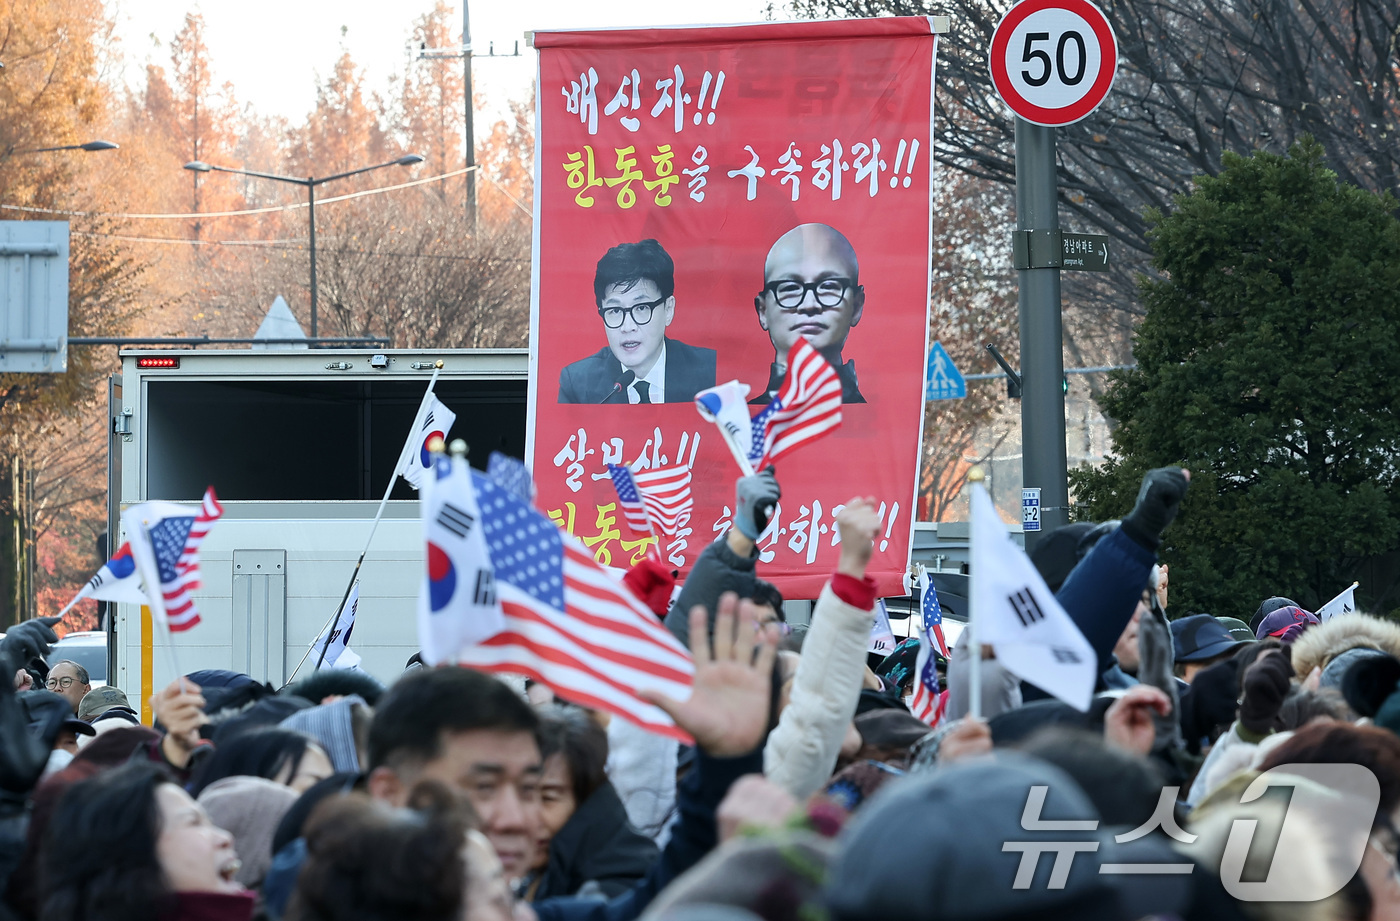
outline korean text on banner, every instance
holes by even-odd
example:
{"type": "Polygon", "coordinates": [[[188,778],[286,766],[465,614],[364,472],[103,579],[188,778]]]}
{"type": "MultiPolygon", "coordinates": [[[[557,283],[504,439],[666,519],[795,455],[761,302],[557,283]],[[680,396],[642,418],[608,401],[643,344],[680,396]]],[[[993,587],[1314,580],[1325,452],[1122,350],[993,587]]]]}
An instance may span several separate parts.
{"type": "Polygon", "coordinates": [[[936,38],[924,17],[647,30],[533,33],[539,55],[529,455],[538,490],[537,505],[604,564],[625,569],[645,557],[649,544],[683,573],[731,523],[736,466],[721,435],[689,406],[702,393],[733,379],[750,390],[740,412],[751,417],[771,402],[783,380],[790,347],[805,338],[836,371],[841,391],[841,426],[818,444],[804,445],[776,462],[784,498],[759,546],[761,572],[791,598],[815,598],[838,559],[836,515],[851,494],[873,495],[884,523],[870,571],[883,595],[899,594],[910,545],[922,423],[929,287],[931,129],[936,38]],[[694,514],[676,533],[641,534],[627,527],[605,465],[628,465],[635,474],[681,464],[691,469],[694,514]]]}

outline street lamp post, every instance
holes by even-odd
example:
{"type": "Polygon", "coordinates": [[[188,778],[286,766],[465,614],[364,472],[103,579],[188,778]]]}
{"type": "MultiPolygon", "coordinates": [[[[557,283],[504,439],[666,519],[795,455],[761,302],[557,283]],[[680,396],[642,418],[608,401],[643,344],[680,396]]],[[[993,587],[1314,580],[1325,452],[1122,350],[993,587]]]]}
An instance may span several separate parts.
{"type": "Polygon", "coordinates": [[[318,303],[315,208],[315,188],[321,184],[390,166],[410,166],[423,162],[425,158],[417,154],[408,154],[395,160],[321,177],[297,177],[217,166],[200,161],[193,161],[183,165],[186,170],[203,173],[214,171],[260,178],[303,186],[308,192],[311,312],[310,316],[310,337],[315,340],[318,336],[318,303]]]}
{"type": "Polygon", "coordinates": [[[81,144],[67,145],[13,151],[18,154],[26,154],[63,151],[72,151],[79,150],[87,152],[93,152],[120,149],[118,144],[104,140],[95,140],[81,144]]]}

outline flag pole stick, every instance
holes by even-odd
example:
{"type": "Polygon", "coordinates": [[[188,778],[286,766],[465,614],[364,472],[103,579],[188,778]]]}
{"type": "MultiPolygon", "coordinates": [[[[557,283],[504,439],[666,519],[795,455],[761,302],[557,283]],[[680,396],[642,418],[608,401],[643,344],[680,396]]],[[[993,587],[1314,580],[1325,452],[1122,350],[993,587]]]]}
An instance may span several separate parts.
{"type": "MultiPolygon", "coordinates": [[[[969,716],[980,721],[982,714],[981,659],[981,646],[976,640],[976,573],[970,573],[969,582],[969,613],[965,636],[969,649],[968,669],[969,681],[969,716]]],[[[980,467],[974,466],[967,477],[972,490],[979,489],[986,476],[980,467]]]]}
{"type": "MultiPolygon", "coordinates": [[[[404,463],[404,456],[402,452],[393,472],[392,472],[363,547],[341,600],[333,615],[316,635],[317,640],[323,635],[329,636],[327,630],[334,632],[359,573],[378,526],[386,509],[391,494],[404,463]]],[[[440,358],[435,363],[434,370],[420,404],[420,410],[433,392],[435,384],[444,365],[440,358]]],[[[303,655],[300,661],[287,680],[288,685],[293,681],[315,646],[314,642],[303,655]]],[[[329,644],[328,640],[321,649],[314,671],[318,671],[322,667],[329,644]]]]}
{"type": "Polygon", "coordinates": [[[183,694],[183,672],[179,663],[172,632],[167,621],[161,618],[161,624],[164,634],[171,665],[180,690],[183,694]]]}
{"type": "Polygon", "coordinates": [[[80,591],[65,607],[60,610],[56,616],[61,619],[80,601],[86,596],[80,591]]]}

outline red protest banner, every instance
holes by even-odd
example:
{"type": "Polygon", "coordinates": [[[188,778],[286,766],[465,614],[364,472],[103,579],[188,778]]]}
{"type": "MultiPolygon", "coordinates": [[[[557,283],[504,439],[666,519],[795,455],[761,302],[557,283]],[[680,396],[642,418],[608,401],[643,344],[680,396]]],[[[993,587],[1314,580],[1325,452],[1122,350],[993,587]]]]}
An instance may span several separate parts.
{"type": "Polygon", "coordinates": [[[681,463],[691,466],[694,510],[687,524],[658,548],[662,557],[683,571],[730,525],[738,467],[713,424],[698,416],[695,393],[735,379],[750,387],[749,402],[765,403],[777,389],[791,342],[803,336],[838,368],[843,398],[841,427],[783,458],[777,471],[784,495],[773,525],[760,540],[760,573],[791,598],[815,598],[839,555],[835,515],[852,496],[873,496],[885,523],[870,570],[884,595],[899,595],[909,552],[921,435],[929,286],[932,87],[936,39],[925,17],[694,28],[534,33],[539,55],[529,445],[540,509],[584,542],[604,564],[625,568],[642,558],[652,537],[628,527],[605,464],[629,464],[636,470],[681,463]]]}

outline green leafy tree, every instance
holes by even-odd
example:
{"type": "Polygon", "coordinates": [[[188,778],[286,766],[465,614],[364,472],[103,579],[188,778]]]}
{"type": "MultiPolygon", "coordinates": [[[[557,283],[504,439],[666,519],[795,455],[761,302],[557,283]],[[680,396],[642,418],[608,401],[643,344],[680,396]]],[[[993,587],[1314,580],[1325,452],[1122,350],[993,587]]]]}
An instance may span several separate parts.
{"type": "Polygon", "coordinates": [[[1127,513],[1145,469],[1175,462],[1192,470],[1193,484],[1177,524],[1167,534],[1162,556],[1172,565],[1172,613],[1203,612],[1248,618],[1262,598],[1282,593],[1309,607],[1321,604],[1361,574],[1360,603],[1383,611],[1396,608],[1394,580],[1367,580],[1368,562],[1400,548],[1400,288],[1400,229],[1395,198],[1346,184],[1324,166],[1324,150],[1308,137],[1283,154],[1225,155],[1219,175],[1198,178],[1192,193],[1177,196],[1172,212],[1148,211],[1155,266],[1162,276],[1139,283],[1145,314],[1135,340],[1136,370],[1116,373],[1100,405],[1119,425],[1114,434],[1115,457],[1100,469],[1079,468],[1070,477],[1084,517],[1102,520],[1127,513]]]}

